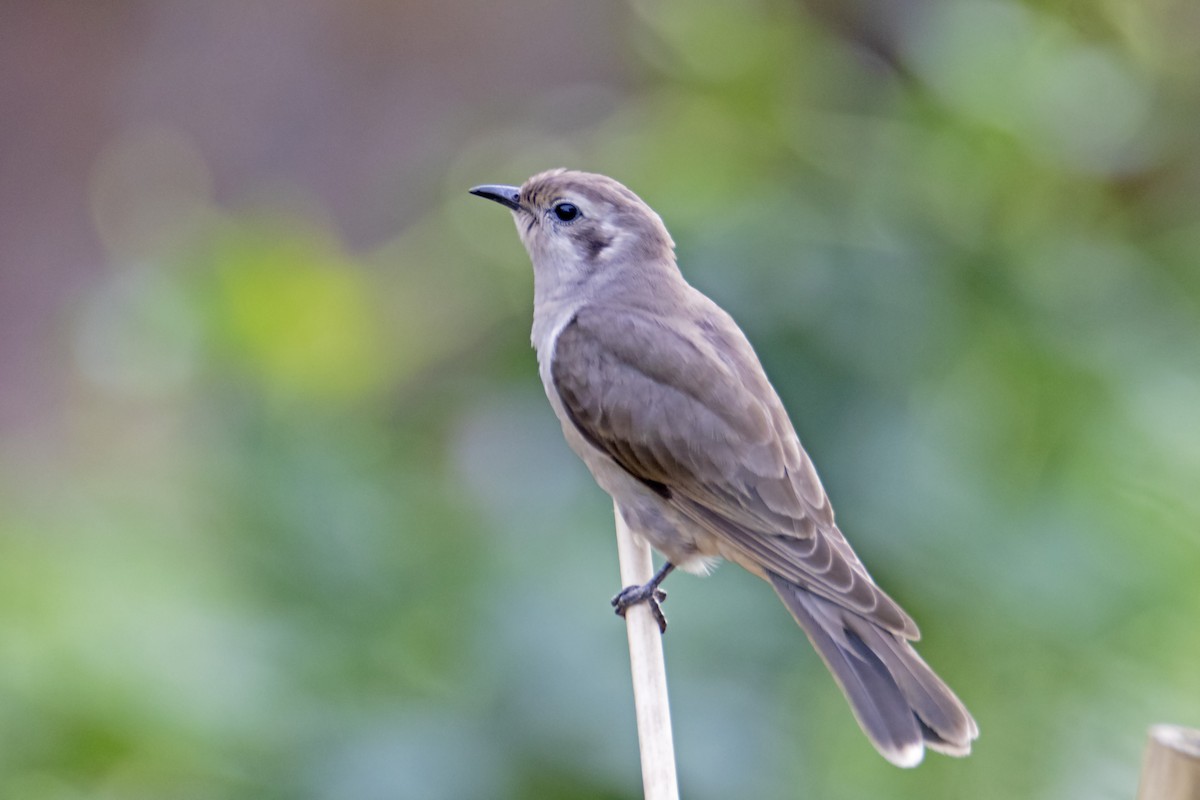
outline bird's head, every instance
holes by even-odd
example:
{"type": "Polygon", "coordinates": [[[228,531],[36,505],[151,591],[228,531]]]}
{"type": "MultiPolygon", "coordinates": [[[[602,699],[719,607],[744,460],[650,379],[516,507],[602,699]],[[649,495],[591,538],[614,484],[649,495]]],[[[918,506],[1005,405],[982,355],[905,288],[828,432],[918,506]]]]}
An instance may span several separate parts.
{"type": "Polygon", "coordinates": [[[471,193],[497,202],[511,209],[520,236],[532,260],[536,274],[545,272],[557,282],[564,279],[574,281],[614,265],[672,260],[673,242],[659,216],[635,194],[617,181],[603,175],[562,169],[536,174],[519,187],[503,185],[483,185],[470,189],[471,193]]]}

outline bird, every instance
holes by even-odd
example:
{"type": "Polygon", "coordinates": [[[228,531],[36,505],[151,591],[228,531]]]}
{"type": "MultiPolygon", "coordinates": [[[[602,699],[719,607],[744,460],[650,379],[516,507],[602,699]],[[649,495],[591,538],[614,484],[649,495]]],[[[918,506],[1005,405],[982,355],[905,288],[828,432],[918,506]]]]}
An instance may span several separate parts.
{"type": "Polygon", "coordinates": [[[605,175],[559,168],[535,174],[519,186],[487,183],[468,191],[508,208],[532,263],[534,283],[532,340],[544,389],[569,445],[612,499],[626,524],[664,557],[664,565],[646,585],[626,587],[612,601],[619,615],[634,603],[648,603],[665,633],[660,584],[674,568],[703,575],[724,559],[768,582],[809,639],[844,694],[859,725],[881,755],[896,766],[913,767],[922,761],[926,748],[955,757],[968,755],[980,729],[966,707],[911,646],[921,636],[913,619],[875,583],[837,525],[830,501],[781,401],[745,334],[727,312],[686,281],[677,264],[674,243],[660,216],[628,187],[605,175]]]}

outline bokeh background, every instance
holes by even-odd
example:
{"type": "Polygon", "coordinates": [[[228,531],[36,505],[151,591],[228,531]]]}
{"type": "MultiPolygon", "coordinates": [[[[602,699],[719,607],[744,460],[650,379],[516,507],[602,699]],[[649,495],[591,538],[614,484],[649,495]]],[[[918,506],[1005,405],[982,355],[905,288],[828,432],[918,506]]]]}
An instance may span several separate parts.
{"type": "Polygon", "coordinates": [[[528,348],[532,276],[507,214],[464,190],[564,165],[612,173],[658,209],[673,232],[686,276],[734,313],[757,346],[865,562],[923,626],[922,652],[974,710],[983,730],[974,755],[900,772],[874,754],[816,656],[768,588],[735,568],[671,579],[667,652],[682,787],[685,798],[1132,798],[1146,726],[1159,720],[1200,725],[1200,47],[1200,7],[1192,0],[1069,2],[1065,0],[640,0],[636,2],[300,0],[5,0],[0,6],[0,796],[17,800],[631,798],[641,795],[624,632],[606,603],[618,586],[610,504],[563,444],[528,348]]]}

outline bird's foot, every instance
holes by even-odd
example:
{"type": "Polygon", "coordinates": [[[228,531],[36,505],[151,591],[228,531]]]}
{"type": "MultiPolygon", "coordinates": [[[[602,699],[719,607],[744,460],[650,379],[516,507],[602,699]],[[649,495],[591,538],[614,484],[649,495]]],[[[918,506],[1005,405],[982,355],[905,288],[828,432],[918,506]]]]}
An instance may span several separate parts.
{"type": "Polygon", "coordinates": [[[629,607],[643,602],[647,603],[653,616],[659,627],[661,633],[665,633],[667,621],[659,605],[667,599],[667,593],[658,587],[653,581],[646,584],[627,586],[612,599],[611,603],[617,615],[624,618],[629,607]]]}
{"type": "Polygon", "coordinates": [[[675,567],[667,561],[647,584],[627,586],[612,599],[611,603],[617,615],[624,618],[627,608],[633,605],[644,602],[648,603],[651,612],[660,629],[660,633],[665,633],[667,621],[659,605],[667,599],[667,593],[658,587],[664,579],[675,567]]]}

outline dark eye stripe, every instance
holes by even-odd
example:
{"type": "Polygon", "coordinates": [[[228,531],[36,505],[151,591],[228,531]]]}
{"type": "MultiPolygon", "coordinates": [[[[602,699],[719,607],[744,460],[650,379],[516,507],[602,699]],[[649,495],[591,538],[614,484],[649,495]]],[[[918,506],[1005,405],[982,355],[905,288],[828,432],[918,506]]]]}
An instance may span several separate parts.
{"type": "Polygon", "coordinates": [[[613,243],[611,239],[598,234],[594,234],[584,239],[584,243],[591,259],[595,259],[607,248],[613,243]]]}

